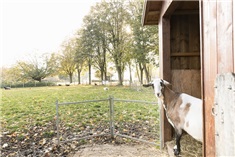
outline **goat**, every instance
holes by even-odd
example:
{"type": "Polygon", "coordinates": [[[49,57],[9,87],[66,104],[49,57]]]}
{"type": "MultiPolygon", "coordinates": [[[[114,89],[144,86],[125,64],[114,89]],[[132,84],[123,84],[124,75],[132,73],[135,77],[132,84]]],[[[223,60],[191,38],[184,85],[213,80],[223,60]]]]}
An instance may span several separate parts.
{"type": "Polygon", "coordinates": [[[154,89],[155,96],[160,99],[160,101],[166,112],[166,116],[169,122],[173,127],[175,131],[176,137],[176,145],[175,145],[173,150],[175,155],[179,155],[180,153],[180,141],[182,134],[183,129],[185,131],[195,139],[201,142],[202,142],[203,138],[202,127],[202,100],[189,95],[184,93],[179,93],[175,92],[169,88],[170,83],[166,81],[159,78],[158,78],[153,81],[153,82],[142,86],[147,87],[152,86],[154,89]]]}

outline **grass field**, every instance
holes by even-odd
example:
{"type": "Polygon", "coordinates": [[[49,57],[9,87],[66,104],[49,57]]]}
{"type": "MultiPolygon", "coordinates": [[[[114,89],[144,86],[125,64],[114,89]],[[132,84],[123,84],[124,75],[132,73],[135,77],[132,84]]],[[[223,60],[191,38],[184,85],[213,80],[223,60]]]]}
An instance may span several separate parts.
{"type": "MultiPolygon", "coordinates": [[[[34,141],[38,141],[38,145],[42,139],[55,137],[55,120],[56,110],[55,103],[57,99],[60,102],[73,102],[87,100],[107,99],[110,95],[115,98],[135,100],[142,100],[154,102],[157,101],[152,89],[146,89],[144,88],[138,91],[129,87],[110,87],[107,91],[103,90],[104,86],[59,86],[56,87],[21,88],[8,90],[2,90],[1,117],[1,126],[3,143],[8,141],[14,138],[11,143],[18,143],[26,140],[29,136],[34,138],[34,141]]],[[[99,102],[80,105],[60,106],[61,130],[62,133],[84,132],[88,129],[94,129],[101,132],[105,129],[100,125],[108,125],[109,117],[109,109],[108,102],[99,102]]],[[[130,104],[119,102],[115,104],[115,116],[116,126],[124,135],[127,128],[133,126],[135,130],[143,131],[143,128],[147,130],[146,125],[154,126],[158,122],[157,120],[149,121],[149,117],[158,117],[157,105],[147,105],[134,103],[130,104]],[[136,125],[137,123],[142,126],[136,125]]],[[[136,134],[133,130],[129,134],[136,134]]]]}

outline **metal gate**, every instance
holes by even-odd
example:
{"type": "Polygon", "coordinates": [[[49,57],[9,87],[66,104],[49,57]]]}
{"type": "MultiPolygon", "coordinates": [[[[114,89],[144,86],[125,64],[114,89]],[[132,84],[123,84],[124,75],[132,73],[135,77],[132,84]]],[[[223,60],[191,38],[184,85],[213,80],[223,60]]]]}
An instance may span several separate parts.
{"type": "MultiPolygon", "coordinates": [[[[160,133],[159,116],[157,116],[157,108],[152,108],[147,105],[152,105],[156,106],[157,102],[152,102],[136,100],[129,100],[117,99],[111,96],[107,99],[95,100],[91,100],[76,102],[72,102],[60,103],[56,100],[56,116],[57,138],[57,143],[60,144],[60,142],[66,142],[76,140],[80,140],[92,138],[99,136],[104,136],[109,135],[113,138],[117,136],[147,143],[152,144],[159,146],[160,144],[160,133]],[[105,122],[98,125],[104,125],[105,129],[103,129],[102,133],[95,131],[89,132],[87,136],[79,132],[75,134],[67,136],[70,137],[61,141],[62,134],[63,132],[60,128],[60,119],[59,108],[63,106],[75,105],[80,106],[83,104],[87,105],[91,105],[93,103],[103,103],[99,105],[104,107],[104,113],[106,112],[107,114],[101,116],[105,116],[105,122]],[[134,120],[136,123],[128,123],[128,120],[134,120]],[[142,109],[147,111],[145,116],[142,112],[142,109]],[[137,135],[136,130],[142,133],[137,135]],[[139,115],[143,115],[142,117],[140,119],[139,115]],[[132,113],[137,110],[136,114],[132,113]],[[142,124],[137,126],[134,124],[142,124]],[[130,130],[127,132],[128,128],[130,130]],[[106,125],[109,123],[109,126],[106,125]],[[129,108],[126,107],[129,106],[129,108]],[[142,107],[140,108],[137,107],[142,107]],[[125,116],[128,115],[130,116],[125,116]]],[[[82,111],[73,108],[75,112],[82,111]]],[[[96,122],[97,125],[100,122],[96,122]]]]}
{"type": "Polygon", "coordinates": [[[216,79],[215,90],[215,102],[214,107],[212,110],[212,112],[215,117],[215,134],[216,156],[235,156],[235,120],[234,122],[235,114],[235,74],[231,73],[226,73],[228,74],[222,74],[218,75],[216,79]]]}

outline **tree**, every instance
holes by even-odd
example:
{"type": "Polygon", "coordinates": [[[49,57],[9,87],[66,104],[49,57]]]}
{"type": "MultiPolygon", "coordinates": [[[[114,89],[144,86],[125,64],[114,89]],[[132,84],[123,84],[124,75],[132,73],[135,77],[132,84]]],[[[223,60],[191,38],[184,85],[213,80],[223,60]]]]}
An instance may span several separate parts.
{"type": "Polygon", "coordinates": [[[108,2],[110,3],[104,2],[102,3],[102,7],[106,9],[104,14],[106,18],[105,21],[105,26],[107,30],[107,39],[109,43],[107,48],[114,62],[118,75],[119,85],[123,84],[123,77],[125,67],[127,63],[126,58],[125,60],[126,54],[126,52],[125,52],[128,35],[126,32],[127,22],[129,15],[127,11],[126,4],[124,0],[115,0],[108,2]]]}
{"type": "MultiPolygon", "coordinates": [[[[93,54],[93,44],[91,32],[92,30],[91,31],[90,27],[84,27],[81,31],[81,48],[82,54],[79,55],[86,61],[84,62],[88,65],[89,75],[89,84],[91,84],[91,70],[93,54]]],[[[86,18],[88,18],[87,16],[86,18]]]]}
{"type": "Polygon", "coordinates": [[[6,86],[7,85],[18,82],[19,81],[24,81],[24,77],[23,79],[22,74],[18,66],[16,65],[8,68],[4,67],[3,66],[0,70],[1,70],[0,74],[1,72],[1,78],[0,78],[2,85],[6,86]]]}
{"type": "MultiPolygon", "coordinates": [[[[78,84],[81,84],[81,74],[83,67],[83,66],[85,62],[85,58],[83,54],[82,44],[81,37],[79,36],[76,38],[76,44],[77,42],[76,48],[75,59],[76,67],[78,75],[78,84]]],[[[78,36],[79,34],[80,36],[80,32],[78,32],[78,36]]]]}
{"type": "Polygon", "coordinates": [[[42,80],[43,79],[54,74],[55,74],[56,71],[58,66],[57,61],[57,57],[54,53],[50,55],[46,54],[41,55],[43,56],[38,56],[30,57],[32,58],[28,61],[22,61],[18,62],[18,68],[20,69],[22,76],[22,78],[35,80],[41,82],[42,80]]]}
{"type": "Polygon", "coordinates": [[[62,46],[62,54],[60,56],[60,71],[64,72],[65,74],[69,76],[70,83],[71,83],[74,81],[72,80],[73,76],[74,71],[75,73],[76,67],[76,50],[77,46],[76,39],[74,39],[74,38],[64,42],[62,46]]]}
{"type": "Polygon", "coordinates": [[[151,26],[145,27],[141,25],[141,21],[143,9],[143,1],[135,1],[135,0],[129,2],[131,17],[130,23],[133,34],[133,55],[135,59],[137,68],[140,72],[139,74],[140,82],[143,83],[143,74],[145,73],[146,78],[147,82],[149,82],[151,78],[149,69],[154,62],[153,63],[156,54],[157,56],[158,49],[157,42],[158,44],[157,27],[153,26],[151,26]]]}
{"type": "MultiPolygon", "coordinates": [[[[125,0],[113,0],[109,1],[103,1],[95,5],[84,19],[84,24],[81,32],[81,42],[83,55],[86,60],[89,70],[89,85],[91,81],[91,66],[93,66],[100,71],[97,76],[100,76],[101,80],[107,80],[107,66],[106,62],[111,61],[114,63],[116,71],[118,75],[119,85],[122,85],[123,80],[124,76],[124,71],[127,65],[129,66],[129,70],[131,75],[131,70],[133,61],[136,61],[136,64],[140,70],[141,82],[143,82],[144,71],[147,80],[150,80],[150,74],[149,70],[152,64],[152,60],[157,51],[157,37],[152,34],[156,34],[158,28],[154,27],[143,27],[141,24],[141,19],[143,2],[137,1],[130,1],[129,3],[125,0]],[[128,32],[127,28],[131,28],[128,32]]],[[[130,74],[130,80],[132,79],[130,74]]]]}
{"type": "Polygon", "coordinates": [[[83,45],[86,47],[84,53],[85,51],[86,57],[87,55],[89,65],[92,64],[95,68],[99,70],[101,74],[100,76],[101,80],[102,81],[107,79],[107,74],[106,59],[107,47],[106,30],[104,26],[105,16],[103,15],[104,7],[103,10],[100,6],[102,5],[100,3],[96,3],[98,4],[92,8],[89,14],[84,19],[84,27],[85,27],[83,35],[83,45]]]}

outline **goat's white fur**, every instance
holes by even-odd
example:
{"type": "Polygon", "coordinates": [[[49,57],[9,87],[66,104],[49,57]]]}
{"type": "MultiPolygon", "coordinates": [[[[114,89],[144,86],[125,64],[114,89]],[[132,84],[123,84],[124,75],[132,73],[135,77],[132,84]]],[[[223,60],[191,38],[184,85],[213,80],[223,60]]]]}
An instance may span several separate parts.
{"type": "Polygon", "coordinates": [[[183,108],[184,108],[187,103],[189,103],[191,104],[190,109],[185,117],[185,122],[183,128],[186,132],[192,136],[192,137],[201,142],[203,141],[203,137],[202,120],[202,100],[189,95],[183,93],[182,95],[181,93],[181,98],[183,101],[180,107],[183,108]],[[186,125],[188,122],[188,126],[186,125]]]}

